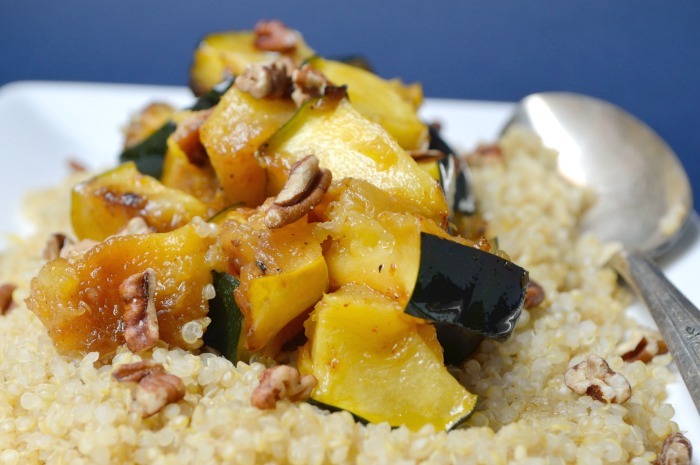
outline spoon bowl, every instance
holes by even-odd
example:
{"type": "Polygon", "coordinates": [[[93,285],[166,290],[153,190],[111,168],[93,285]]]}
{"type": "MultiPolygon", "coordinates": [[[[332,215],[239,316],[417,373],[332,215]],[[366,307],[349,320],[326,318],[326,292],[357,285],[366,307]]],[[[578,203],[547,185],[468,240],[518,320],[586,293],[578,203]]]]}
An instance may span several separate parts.
{"type": "Polygon", "coordinates": [[[591,190],[595,196],[595,202],[582,218],[581,229],[592,232],[602,239],[622,243],[623,249],[610,260],[610,264],[639,296],[649,310],[678,367],[696,407],[700,413],[700,311],[673,286],[649,257],[657,258],[673,246],[689,223],[692,210],[692,193],[686,173],[670,147],[648,126],[619,108],[605,101],[574,93],[543,93],[530,95],[520,102],[504,131],[513,126],[523,126],[539,136],[544,145],[558,151],[558,170],[573,183],[591,190]]]}
{"type": "Polygon", "coordinates": [[[671,148],[648,126],[623,110],[605,101],[577,94],[559,92],[530,95],[521,101],[507,126],[518,125],[528,127],[542,138],[544,145],[559,151],[558,166],[560,173],[574,184],[591,189],[596,197],[595,204],[586,212],[580,228],[593,232],[602,239],[622,242],[627,249],[643,251],[655,259],[669,249],[681,235],[692,210],[692,194],[687,175],[671,148]]]}

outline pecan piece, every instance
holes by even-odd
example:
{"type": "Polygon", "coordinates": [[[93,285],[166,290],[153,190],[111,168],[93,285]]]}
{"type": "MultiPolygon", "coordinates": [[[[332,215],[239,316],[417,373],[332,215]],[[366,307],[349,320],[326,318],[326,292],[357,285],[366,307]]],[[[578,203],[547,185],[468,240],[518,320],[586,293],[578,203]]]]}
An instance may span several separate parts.
{"type": "Polygon", "coordinates": [[[274,409],[278,401],[285,399],[294,402],[306,400],[310,395],[317,382],[316,378],[312,375],[308,374],[302,376],[297,369],[286,365],[279,365],[267,369],[263,371],[259,378],[259,385],[253,392],[251,398],[251,404],[260,409],[274,409]]]}
{"type": "Polygon", "coordinates": [[[125,130],[125,135],[124,148],[126,149],[139,144],[147,138],[164,124],[176,110],[169,104],[158,102],[154,102],[145,107],[141,112],[133,117],[125,130]]]}
{"type": "Polygon", "coordinates": [[[296,105],[300,106],[310,99],[324,96],[328,87],[332,84],[323,73],[307,64],[305,64],[298,68],[293,70],[291,77],[294,89],[291,96],[296,105]]]}
{"type": "Polygon", "coordinates": [[[120,365],[115,368],[112,374],[112,378],[118,382],[138,382],[148,375],[160,372],[164,372],[164,367],[160,364],[144,361],[143,361],[120,365]]]}
{"type": "Polygon", "coordinates": [[[318,159],[312,154],[296,162],[291,168],[289,177],[280,193],[282,197],[277,197],[267,210],[265,217],[265,225],[271,229],[279,228],[296,221],[312,210],[320,203],[332,180],[331,172],[327,169],[319,167],[318,159]]]}
{"type": "Polygon", "coordinates": [[[200,139],[200,128],[214,110],[212,109],[197,111],[191,113],[182,120],[177,126],[173,134],[173,139],[187,157],[190,163],[199,167],[205,166],[208,160],[208,155],[200,139]]]}
{"type": "Polygon", "coordinates": [[[466,159],[468,164],[472,166],[481,166],[487,164],[503,162],[503,153],[500,145],[496,144],[486,145],[482,144],[477,147],[475,151],[467,155],[466,159]]]}
{"type": "Polygon", "coordinates": [[[162,365],[143,361],[118,366],[111,375],[117,382],[133,382],[137,383],[133,396],[136,408],[144,418],[155,414],[168,404],[176,402],[182,399],[185,393],[185,385],[179,377],[165,372],[162,365]]]}
{"type": "Polygon", "coordinates": [[[544,300],[545,295],[544,290],[537,282],[531,279],[528,283],[526,288],[526,292],[524,304],[524,308],[528,309],[539,306],[544,300]]]}
{"type": "Polygon", "coordinates": [[[175,403],[184,398],[185,392],[185,388],[184,384],[180,378],[174,375],[163,372],[154,372],[142,378],[138,383],[134,396],[137,407],[144,418],[159,412],[162,408],[171,403],[175,403]]]}
{"type": "Polygon", "coordinates": [[[155,229],[148,225],[145,219],[139,216],[137,216],[132,218],[121,228],[111,237],[133,235],[140,235],[147,234],[155,232],[155,229]]]}
{"type": "Polygon", "coordinates": [[[16,288],[16,285],[9,283],[5,283],[0,286],[0,315],[6,314],[14,305],[13,294],[16,288]]]}
{"type": "Polygon", "coordinates": [[[53,233],[48,239],[45,247],[43,253],[43,257],[48,261],[50,261],[60,257],[62,249],[65,247],[73,244],[73,241],[69,237],[64,234],[60,233],[53,233]]]}
{"type": "Polygon", "coordinates": [[[692,446],[689,440],[681,433],[677,432],[668,436],[663,443],[662,449],[653,465],[689,465],[692,457],[692,446]]]}
{"type": "Polygon", "coordinates": [[[609,403],[622,403],[629,399],[631,395],[631,387],[628,381],[622,374],[614,372],[603,358],[594,354],[590,354],[586,360],[568,369],[565,374],[565,383],[571,390],[581,395],[585,394],[599,401],[609,403]]]}
{"type": "Polygon", "coordinates": [[[278,20],[269,20],[267,21],[261,21],[257,23],[254,29],[255,38],[254,41],[254,46],[260,50],[287,53],[293,52],[296,48],[298,43],[298,36],[296,32],[288,27],[282,22],[278,20]]]}
{"type": "Polygon", "coordinates": [[[153,269],[148,268],[144,272],[135,274],[124,280],[119,288],[119,292],[125,303],[123,318],[125,327],[124,336],[127,346],[131,351],[137,353],[154,347],[159,339],[159,329],[155,305],[155,273],[153,269]]]}
{"type": "Polygon", "coordinates": [[[417,149],[407,152],[415,161],[419,163],[428,162],[433,162],[441,160],[447,156],[443,151],[435,149],[417,149]]]}
{"type": "Polygon", "coordinates": [[[259,99],[266,98],[287,98],[291,93],[291,89],[292,85],[290,67],[293,66],[288,60],[281,59],[274,62],[266,64],[260,63],[253,63],[249,64],[241,75],[236,78],[234,85],[240,91],[248,93],[255,98],[259,99]]]}
{"type": "Polygon", "coordinates": [[[632,336],[628,341],[620,345],[617,350],[625,362],[631,363],[639,360],[644,363],[648,363],[654,357],[668,352],[667,346],[658,333],[653,331],[640,331],[632,336]]]}

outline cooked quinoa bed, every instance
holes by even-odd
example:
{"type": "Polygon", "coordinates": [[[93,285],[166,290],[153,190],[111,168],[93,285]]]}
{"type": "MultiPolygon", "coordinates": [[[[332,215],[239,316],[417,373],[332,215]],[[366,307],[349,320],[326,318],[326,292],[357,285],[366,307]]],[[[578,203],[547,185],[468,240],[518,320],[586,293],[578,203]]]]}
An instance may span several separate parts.
{"type": "Polygon", "coordinates": [[[605,263],[615,247],[577,234],[577,221],[590,198],[556,176],[554,155],[527,134],[512,132],[501,141],[505,161],[474,167],[474,183],[480,208],[500,246],[546,290],[543,305],[524,311],[512,338],[503,344],[487,340],[454,375],[481,401],[463,428],[446,433],[427,426],[417,432],[384,424],[363,426],[347,412],[327,413],[307,403],[280,402],[275,410],[262,411],[250,405],[250,397],[264,366],[258,363],[234,365],[222,357],[157,347],[140,358],[122,347],[110,363],[99,361],[95,352],[81,358],[59,355],[41,323],[24,305],[31,278],[43,263],[42,253],[47,235],[57,231],[70,232],[67,212],[70,180],[64,188],[34,195],[26,204],[30,218],[43,218],[36,235],[27,239],[16,238],[0,260],[0,282],[14,282],[16,307],[0,318],[0,464],[186,464],[241,463],[342,464],[476,463],[480,464],[653,463],[664,439],[679,428],[671,419],[675,410],[665,401],[667,384],[673,380],[669,354],[654,357],[650,363],[625,363],[616,350],[639,325],[624,314],[631,298],[605,263]],[[110,377],[115,365],[151,358],[185,381],[185,399],[144,420],[133,410],[130,383],[117,383],[110,377]],[[605,358],[613,370],[625,375],[632,388],[632,397],[624,404],[608,404],[576,394],[564,384],[564,371],[593,352],[605,358]]]}

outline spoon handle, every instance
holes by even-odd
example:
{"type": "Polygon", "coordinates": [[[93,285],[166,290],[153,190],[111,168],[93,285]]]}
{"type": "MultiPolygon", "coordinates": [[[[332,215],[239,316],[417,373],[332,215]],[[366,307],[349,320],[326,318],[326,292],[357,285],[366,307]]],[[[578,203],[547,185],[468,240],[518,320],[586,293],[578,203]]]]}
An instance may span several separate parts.
{"type": "Polygon", "coordinates": [[[620,252],[611,260],[611,264],[643,301],[653,317],[666,344],[675,361],[698,411],[700,412],[700,311],[666,278],[661,270],[646,256],[637,252],[620,252]]]}

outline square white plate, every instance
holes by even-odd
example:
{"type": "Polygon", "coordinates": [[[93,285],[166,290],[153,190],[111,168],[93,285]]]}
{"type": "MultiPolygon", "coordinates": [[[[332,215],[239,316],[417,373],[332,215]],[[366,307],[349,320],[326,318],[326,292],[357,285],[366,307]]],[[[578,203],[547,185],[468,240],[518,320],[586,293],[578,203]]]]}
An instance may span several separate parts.
{"type": "MultiPolygon", "coordinates": [[[[67,160],[74,159],[93,169],[101,169],[116,164],[122,141],[121,129],[132,114],[153,101],[165,101],[180,107],[186,106],[194,100],[187,89],[178,87],[52,82],[17,82],[0,87],[0,158],[4,165],[0,173],[0,248],[4,245],[1,236],[27,229],[21,218],[20,203],[25,193],[33,189],[59,183],[69,171],[67,160]]],[[[421,112],[426,121],[442,123],[444,137],[456,150],[472,148],[478,143],[494,140],[509,116],[512,103],[427,99],[421,112]]],[[[668,276],[695,305],[700,305],[700,287],[696,284],[700,261],[700,222],[694,213],[691,226],[679,244],[660,263],[668,276]]],[[[670,401],[676,411],[674,419],[696,447],[700,447],[700,416],[680,379],[668,387],[670,401]]],[[[647,311],[636,303],[629,311],[646,324],[653,324],[647,311]]],[[[698,457],[692,463],[700,464],[698,457]]]]}

